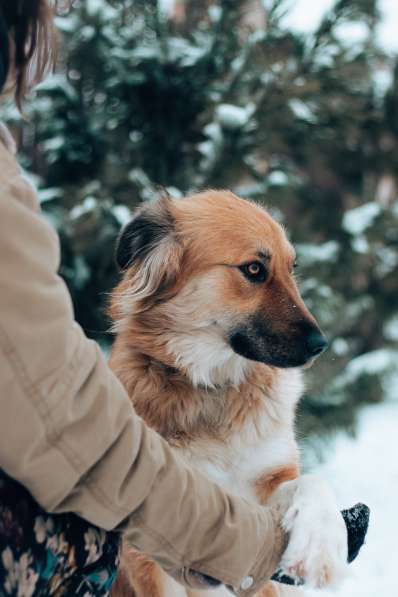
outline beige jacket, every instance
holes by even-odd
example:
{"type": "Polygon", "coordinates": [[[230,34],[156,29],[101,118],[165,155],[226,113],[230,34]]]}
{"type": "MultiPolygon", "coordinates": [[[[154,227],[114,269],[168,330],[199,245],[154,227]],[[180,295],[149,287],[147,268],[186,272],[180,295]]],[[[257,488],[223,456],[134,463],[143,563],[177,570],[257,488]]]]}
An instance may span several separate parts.
{"type": "Polygon", "coordinates": [[[160,437],[146,426],[134,412],[123,388],[109,369],[96,343],[87,339],[75,321],[70,297],[62,280],[57,274],[59,263],[59,244],[56,234],[40,214],[35,192],[22,175],[12,154],[0,142],[0,468],[26,486],[38,502],[49,512],[74,512],[94,524],[107,529],[124,528],[132,544],[154,558],[173,576],[189,586],[194,586],[193,570],[215,577],[233,588],[237,595],[251,596],[274,572],[282,553],[284,540],[273,511],[247,504],[243,499],[227,496],[222,490],[182,464],[160,437]]]}

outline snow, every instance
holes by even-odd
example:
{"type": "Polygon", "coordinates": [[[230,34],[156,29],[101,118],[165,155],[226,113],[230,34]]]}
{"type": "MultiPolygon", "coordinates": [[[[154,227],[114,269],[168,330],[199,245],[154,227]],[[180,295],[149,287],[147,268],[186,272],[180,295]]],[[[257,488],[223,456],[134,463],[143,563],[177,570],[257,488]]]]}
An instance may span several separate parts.
{"type": "Polygon", "coordinates": [[[332,262],[337,258],[339,250],[339,246],[337,242],[333,241],[329,241],[324,243],[316,245],[317,244],[297,243],[296,245],[297,253],[299,258],[299,262],[307,263],[320,262],[332,262]]]}
{"type": "Polygon", "coordinates": [[[398,342],[398,314],[392,317],[385,323],[384,328],[384,334],[387,340],[395,341],[398,342]]]}
{"type": "Polygon", "coordinates": [[[288,3],[289,10],[283,20],[283,25],[288,28],[305,33],[315,30],[319,25],[324,14],[332,8],[334,4],[334,0],[317,0],[317,2],[313,2],[313,0],[297,0],[288,3]]]}
{"type": "Polygon", "coordinates": [[[51,74],[44,79],[40,84],[35,87],[37,91],[45,92],[49,92],[61,90],[69,99],[74,100],[78,97],[75,90],[69,83],[65,74],[51,74]]]}
{"type": "Polygon", "coordinates": [[[397,441],[398,402],[396,399],[382,404],[367,407],[360,413],[357,438],[352,438],[343,433],[338,434],[332,445],[326,462],[311,467],[312,471],[317,472],[329,481],[335,490],[341,508],[350,507],[359,501],[367,504],[371,510],[370,525],[366,543],[355,562],[350,565],[350,575],[339,590],[331,592],[327,591],[307,591],[307,597],[374,597],[381,596],[392,597],[398,594],[398,582],[396,576],[398,528],[398,468],[396,456],[397,441]]]}
{"type": "Polygon", "coordinates": [[[369,35],[369,28],[365,22],[346,22],[340,24],[336,29],[335,33],[340,42],[347,47],[354,46],[357,44],[363,44],[366,40],[369,35]]]}
{"type": "Polygon", "coordinates": [[[381,46],[389,51],[398,51],[398,38],[397,34],[398,24],[398,16],[396,0],[379,0],[379,4],[382,17],[381,23],[377,28],[378,39],[381,46]]]}
{"type": "Polygon", "coordinates": [[[121,226],[125,226],[126,225],[130,222],[132,218],[132,214],[130,209],[127,206],[123,205],[117,205],[112,208],[112,212],[118,221],[121,226]]]}
{"type": "Polygon", "coordinates": [[[220,124],[216,122],[211,122],[204,127],[203,132],[208,139],[198,144],[198,148],[200,152],[204,157],[202,164],[203,167],[205,167],[209,164],[215,161],[219,151],[220,151],[222,144],[223,136],[220,124]]]}
{"type": "Polygon", "coordinates": [[[111,20],[117,17],[117,10],[112,7],[104,0],[86,0],[85,5],[86,3],[86,9],[89,16],[94,17],[98,16],[102,16],[104,20],[111,20]]]}
{"type": "Polygon", "coordinates": [[[169,38],[168,43],[168,61],[177,62],[183,66],[187,67],[195,65],[198,61],[204,57],[208,50],[208,47],[203,43],[199,46],[188,43],[187,41],[177,37],[169,38]]]}
{"type": "MultiPolygon", "coordinates": [[[[307,34],[314,31],[319,25],[322,18],[335,4],[334,0],[303,0],[292,0],[287,3],[290,9],[283,19],[283,25],[289,29],[307,34]]],[[[395,53],[398,49],[398,21],[397,0],[379,0],[379,6],[382,17],[380,24],[377,25],[376,31],[378,43],[386,51],[395,53]]],[[[348,43],[355,43],[363,40],[364,34],[363,26],[357,22],[352,22],[344,25],[343,33],[348,43]]]]}
{"type": "Polygon", "coordinates": [[[38,190],[39,203],[43,204],[57,199],[59,199],[63,197],[63,190],[59,188],[50,187],[48,188],[38,190]]]}
{"type": "Polygon", "coordinates": [[[289,179],[286,173],[281,170],[274,170],[268,175],[267,180],[268,183],[273,186],[284,186],[288,184],[289,183],[289,179]]]}
{"type": "Polygon", "coordinates": [[[82,28],[80,32],[81,39],[87,42],[94,38],[96,31],[94,27],[87,25],[82,28]]]}
{"type": "Polygon", "coordinates": [[[288,103],[290,108],[293,112],[299,119],[304,120],[310,122],[315,122],[316,118],[309,105],[302,101],[297,99],[291,99],[288,103]]]}
{"type": "Polygon", "coordinates": [[[160,11],[167,15],[172,14],[175,7],[175,0],[158,0],[158,4],[160,11]]]}
{"type": "Polygon", "coordinates": [[[62,136],[55,136],[43,142],[43,147],[45,151],[52,152],[56,152],[64,147],[65,143],[65,138],[62,136]]]}
{"type": "Polygon", "coordinates": [[[394,366],[398,361],[398,351],[391,349],[384,348],[365,353],[351,360],[346,368],[345,373],[351,382],[358,378],[365,373],[371,375],[386,374],[386,392],[390,387],[390,381],[388,378],[387,371],[394,370],[394,366]]]}
{"type": "Polygon", "coordinates": [[[94,209],[97,205],[97,198],[89,196],[82,203],[77,205],[70,211],[70,215],[71,219],[75,219],[79,218],[83,215],[88,213],[94,209]]]}
{"type": "Polygon", "coordinates": [[[370,252],[370,247],[369,243],[365,237],[361,235],[362,236],[355,237],[352,241],[351,243],[352,249],[358,253],[362,254],[366,254],[370,252]]]}
{"type": "Polygon", "coordinates": [[[373,224],[374,219],[381,213],[381,206],[374,202],[369,202],[350,210],[345,213],[343,220],[343,227],[345,230],[353,235],[360,235],[373,224]]]}
{"type": "Polygon", "coordinates": [[[387,275],[391,272],[397,267],[398,263],[398,253],[395,246],[393,248],[389,247],[379,247],[376,252],[377,257],[378,261],[377,268],[377,273],[381,276],[387,275]]]}
{"type": "Polygon", "coordinates": [[[344,388],[353,384],[359,379],[367,375],[377,377],[379,380],[383,396],[387,400],[394,398],[395,388],[398,387],[398,371],[397,367],[398,359],[398,350],[389,348],[384,348],[367,352],[351,360],[340,375],[338,375],[330,385],[331,394],[337,397],[342,396],[344,392],[344,388]]]}
{"type": "Polygon", "coordinates": [[[254,104],[248,104],[245,108],[234,105],[225,103],[219,105],[216,110],[216,119],[224,129],[235,130],[245,126],[249,121],[254,111],[254,104]]]}
{"type": "Polygon", "coordinates": [[[89,281],[91,277],[91,273],[90,269],[82,256],[79,255],[74,258],[74,273],[73,271],[74,279],[74,283],[77,289],[82,289],[85,285],[89,281]]]}
{"type": "Polygon", "coordinates": [[[341,356],[347,354],[349,350],[349,345],[347,341],[343,338],[338,337],[334,339],[332,343],[331,348],[334,354],[341,356]]]}

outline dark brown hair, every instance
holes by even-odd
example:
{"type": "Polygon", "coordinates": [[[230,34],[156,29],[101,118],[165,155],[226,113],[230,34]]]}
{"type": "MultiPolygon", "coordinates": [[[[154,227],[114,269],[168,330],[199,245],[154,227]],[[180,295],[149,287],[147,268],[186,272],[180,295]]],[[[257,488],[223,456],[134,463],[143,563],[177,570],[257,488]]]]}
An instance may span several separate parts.
{"type": "Polygon", "coordinates": [[[53,67],[55,61],[57,40],[54,27],[53,10],[48,0],[0,0],[0,18],[3,22],[3,28],[8,32],[9,52],[3,54],[2,59],[6,61],[3,71],[12,73],[11,84],[15,90],[15,97],[17,105],[21,109],[22,101],[30,87],[41,80],[47,71],[53,67]]]}

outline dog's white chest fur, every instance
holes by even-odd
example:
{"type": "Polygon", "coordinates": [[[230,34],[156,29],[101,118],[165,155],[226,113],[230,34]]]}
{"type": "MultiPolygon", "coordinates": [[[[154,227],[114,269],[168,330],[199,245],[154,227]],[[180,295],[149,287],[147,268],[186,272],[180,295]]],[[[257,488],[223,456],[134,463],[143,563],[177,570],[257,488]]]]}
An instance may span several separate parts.
{"type": "Polygon", "coordinates": [[[295,447],[293,439],[275,434],[271,437],[263,440],[260,444],[242,440],[238,435],[234,436],[225,444],[219,444],[213,443],[208,446],[204,446],[199,442],[195,442],[187,449],[182,450],[185,460],[198,469],[209,478],[231,493],[238,495],[247,499],[256,500],[253,483],[263,475],[289,463],[295,459],[295,447]]]}
{"type": "Polygon", "coordinates": [[[190,464],[231,493],[257,501],[254,491],[254,484],[257,479],[279,468],[295,462],[297,458],[297,451],[293,429],[294,407],[302,391],[301,373],[297,370],[282,371],[274,393],[266,402],[264,410],[259,420],[251,419],[224,441],[196,440],[190,443],[188,447],[178,449],[179,454],[190,464]]]}

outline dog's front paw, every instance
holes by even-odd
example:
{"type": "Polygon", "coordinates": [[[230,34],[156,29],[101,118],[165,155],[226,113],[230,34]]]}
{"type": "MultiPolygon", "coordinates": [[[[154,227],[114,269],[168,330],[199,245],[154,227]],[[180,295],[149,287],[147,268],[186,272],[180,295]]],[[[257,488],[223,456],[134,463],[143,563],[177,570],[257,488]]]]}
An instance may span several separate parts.
{"type": "Polygon", "coordinates": [[[303,581],[316,588],[328,587],[335,588],[340,584],[347,574],[347,532],[346,527],[333,495],[325,483],[317,477],[309,476],[303,476],[298,481],[298,486],[291,505],[283,517],[282,524],[289,536],[289,542],[281,562],[281,567],[286,574],[298,580],[303,581]]]}

